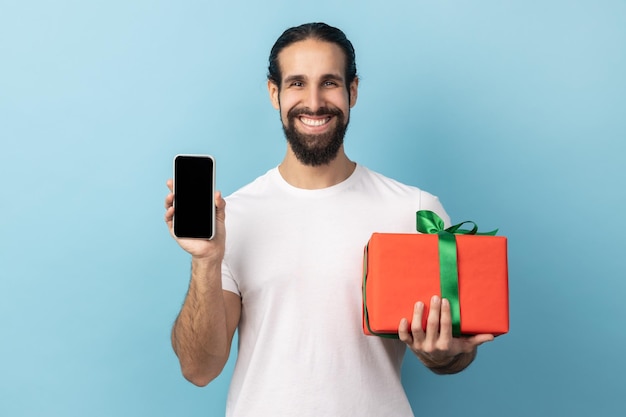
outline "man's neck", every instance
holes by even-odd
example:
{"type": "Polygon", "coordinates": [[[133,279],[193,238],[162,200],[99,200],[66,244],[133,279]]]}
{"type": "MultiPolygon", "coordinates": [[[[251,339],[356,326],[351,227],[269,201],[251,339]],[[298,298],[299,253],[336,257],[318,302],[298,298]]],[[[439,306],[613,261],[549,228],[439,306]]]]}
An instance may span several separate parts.
{"type": "Polygon", "coordinates": [[[295,187],[305,189],[323,189],[337,184],[347,179],[354,171],[356,164],[348,159],[342,148],[338,153],[337,157],[328,164],[319,166],[311,166],[302,164],[289,149],[284,159],[278,168],[281,175],[286,182],[295,187]]]}

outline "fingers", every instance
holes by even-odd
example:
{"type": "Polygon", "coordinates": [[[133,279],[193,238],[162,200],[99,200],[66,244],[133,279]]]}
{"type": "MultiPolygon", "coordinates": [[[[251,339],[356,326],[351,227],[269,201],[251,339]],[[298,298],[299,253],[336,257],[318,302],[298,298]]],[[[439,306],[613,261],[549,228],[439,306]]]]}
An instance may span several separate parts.
{"type": "Polygon", "coordinates": [[[425,306],[423,302],[419,301],[414,306],[413,316],[411,326],[411,331],[413,336],[421,340],[424,336],[424,331],[422,327],[423,317],[425,306]]]}
{"type": "Polygon", "coordinates": [[[398,328],[398,333],[401,340],[406,343],[412,345],[415,343],[420,344],[424,339],[424,332],[422,328],[423,315],[425,308],[424,303],[420,301],[415,304],[411,324],[409,329],[409,324],[406,318],[402,319],[398,328]]]}
{"type": "Polygon", "coordinates": [[[174,194],[170,193],[166,196],[165,201],[165,208],[168,209],[173,206],[173,195],[174,194]]]}
{"type": "Polygon", "coordinates": [[[220,224],[224,224],[225,218],[225,209],[226,203],[223,197],[222,196],[220,191],[216,191],[214,195],[214,199],[216,208],[216,219],[219,225],[220,224]]]}
{"type": "Polygon", "coordinates": [[[173,183],[172,179],[168,179],[166,184],[170,191],[170,193],[166,196],[164,205],[166,210],[165,217],[165,222],[171,227],[174,211],[173,205],[173,201],[174,197],[172,191],[173,183]]]}
{"type": "Polygon", "coordinates": [[[426,307],[424,303],[420,301],[415,304],[410,329],[406,319],[402,319],[398,328],[398,333],[402,341],[409,344],[414,348],[425,349],[430,351],[438,348],[442,346],[447,346],[452,337],[450,309],[449,302],[435,295],[431,298],[425,329],[423,328],[424,316],[426,311],[426,307]]]}
{"type": "Polygon", "coordinates": [[[493,341],[495,337],[494,336],[493,334],[477,334],[479,335],[472,336],[471,339],[471,344],[475,347],[480,346],[481,344],[493,341]]]}
{"type": "Polygon", "coordinates": [[[452,338],[452,327],[451,310],[449,300],[445,299],[441,299],[440,304],[441,307],[439,321],[439,332],[440,342],[447,344],[452,338]]]}
{"type": "Polygon", "coordinates": [[[425,310],[425,306],[423,302],[419,301],[414,305],[414,309],[413,314],[411,325],[411,334],[414,342],[414,348],[422,345],[426,337],[425,333],[422,326],[423,321],[423,317],[425,310]]]}
{"type": "Polygon", "coordinates": [[[430,310],[428,314],[427,322],[426,327],[426,342],[431,346],[435,346],[436,343],[439,337],[440,329],[440,321],[441,303],[441,299],[437,296],[432,296],[430,303],[430,310]]]}
{"type": "Polygon", "coordinates": [[[408,320],[406,318],[402,318],[399,325],[398,330],[399,339],[403,342],[411,346],[413,342],[413,338],[410,332],[408,320]]]}
{"type": "Polygon", "coordinates": [[[166,211],[165,216],[165,221],[171,228],[174,212],[174,208],[170,206],[166,211]]]}
{"type": "Polygon", "coordinates": [[[423,302],[415,303],[411,325],[405,317],[399,323],[398,330],[399,339],[403,342],[427,364],[448,364],[457,354],[473,352],[477,346],[493,340],[495,335],[487,334],[480,334],[468,337],[455,338],[452,334],[452,327],[451,308],[448,300],[435,295],[431,298],[428,310],[423,302]],[[425,330],[423,327],[424,315],[427,311],[425,330]]]}
{"type": "Polygon", "coordinates": [[[166,210],[173,206],[173,183],[172,179],[168,179],[166,183],[167,186],[170,191],[170,193],[166,196],[165,201],[165,206],[166,210]]]}
{"type": "Polygon", "coordinates": [[[214,199],[217,210],[224,210],[226,203],[220,191],[216,191],[214,195],[214,199]]]}

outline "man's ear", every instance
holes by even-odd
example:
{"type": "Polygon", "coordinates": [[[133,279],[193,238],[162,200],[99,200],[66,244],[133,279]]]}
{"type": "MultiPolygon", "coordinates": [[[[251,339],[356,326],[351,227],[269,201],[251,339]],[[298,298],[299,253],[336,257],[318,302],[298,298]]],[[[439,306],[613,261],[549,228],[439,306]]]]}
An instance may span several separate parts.
{"type": "Polygon", "coordinates": [[[279,110],[280,108],[279,91],[279,87],[273,81],[269,80],[268,80],[267,84],[269,96],[273,106],[276,110],[279,110]]]}
{"type": "Polygon", "coordinates": [[[355,77],[355,78],[350,85],[349,90],[350,102],[349,104],[351,109],[356,104],[358,96],[358,87],[359,81],[358,77],[355,77]]]}

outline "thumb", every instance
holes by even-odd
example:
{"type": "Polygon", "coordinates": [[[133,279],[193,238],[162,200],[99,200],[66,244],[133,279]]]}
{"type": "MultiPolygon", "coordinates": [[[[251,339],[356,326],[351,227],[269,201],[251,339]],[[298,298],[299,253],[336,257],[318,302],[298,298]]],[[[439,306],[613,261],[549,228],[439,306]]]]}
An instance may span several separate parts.
{"type": "Polygon", "coordinates": [[[222,196],[221,192],[220,191],[216,191],[214,195],[214,197],[216,208],[216,219],[219,221],[223,222],[225,219],[225,212],[226,202],[222,196]]]}

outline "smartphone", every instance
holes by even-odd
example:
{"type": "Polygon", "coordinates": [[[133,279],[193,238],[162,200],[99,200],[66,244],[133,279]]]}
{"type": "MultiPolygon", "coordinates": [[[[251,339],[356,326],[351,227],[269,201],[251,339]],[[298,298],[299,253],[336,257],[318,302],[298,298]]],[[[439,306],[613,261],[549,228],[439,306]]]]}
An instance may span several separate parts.
{"type": "Polygon", "coordinates": [[[215,204],[214,200],[215,186],[215,159],[209,155],[188,155],[180,154],[175,156],[174,161],[173,189],[174,199],[173,203],[175,210],[173,220],[174,236],[181,238],[212,239],[215,233],[215,204]]]}

